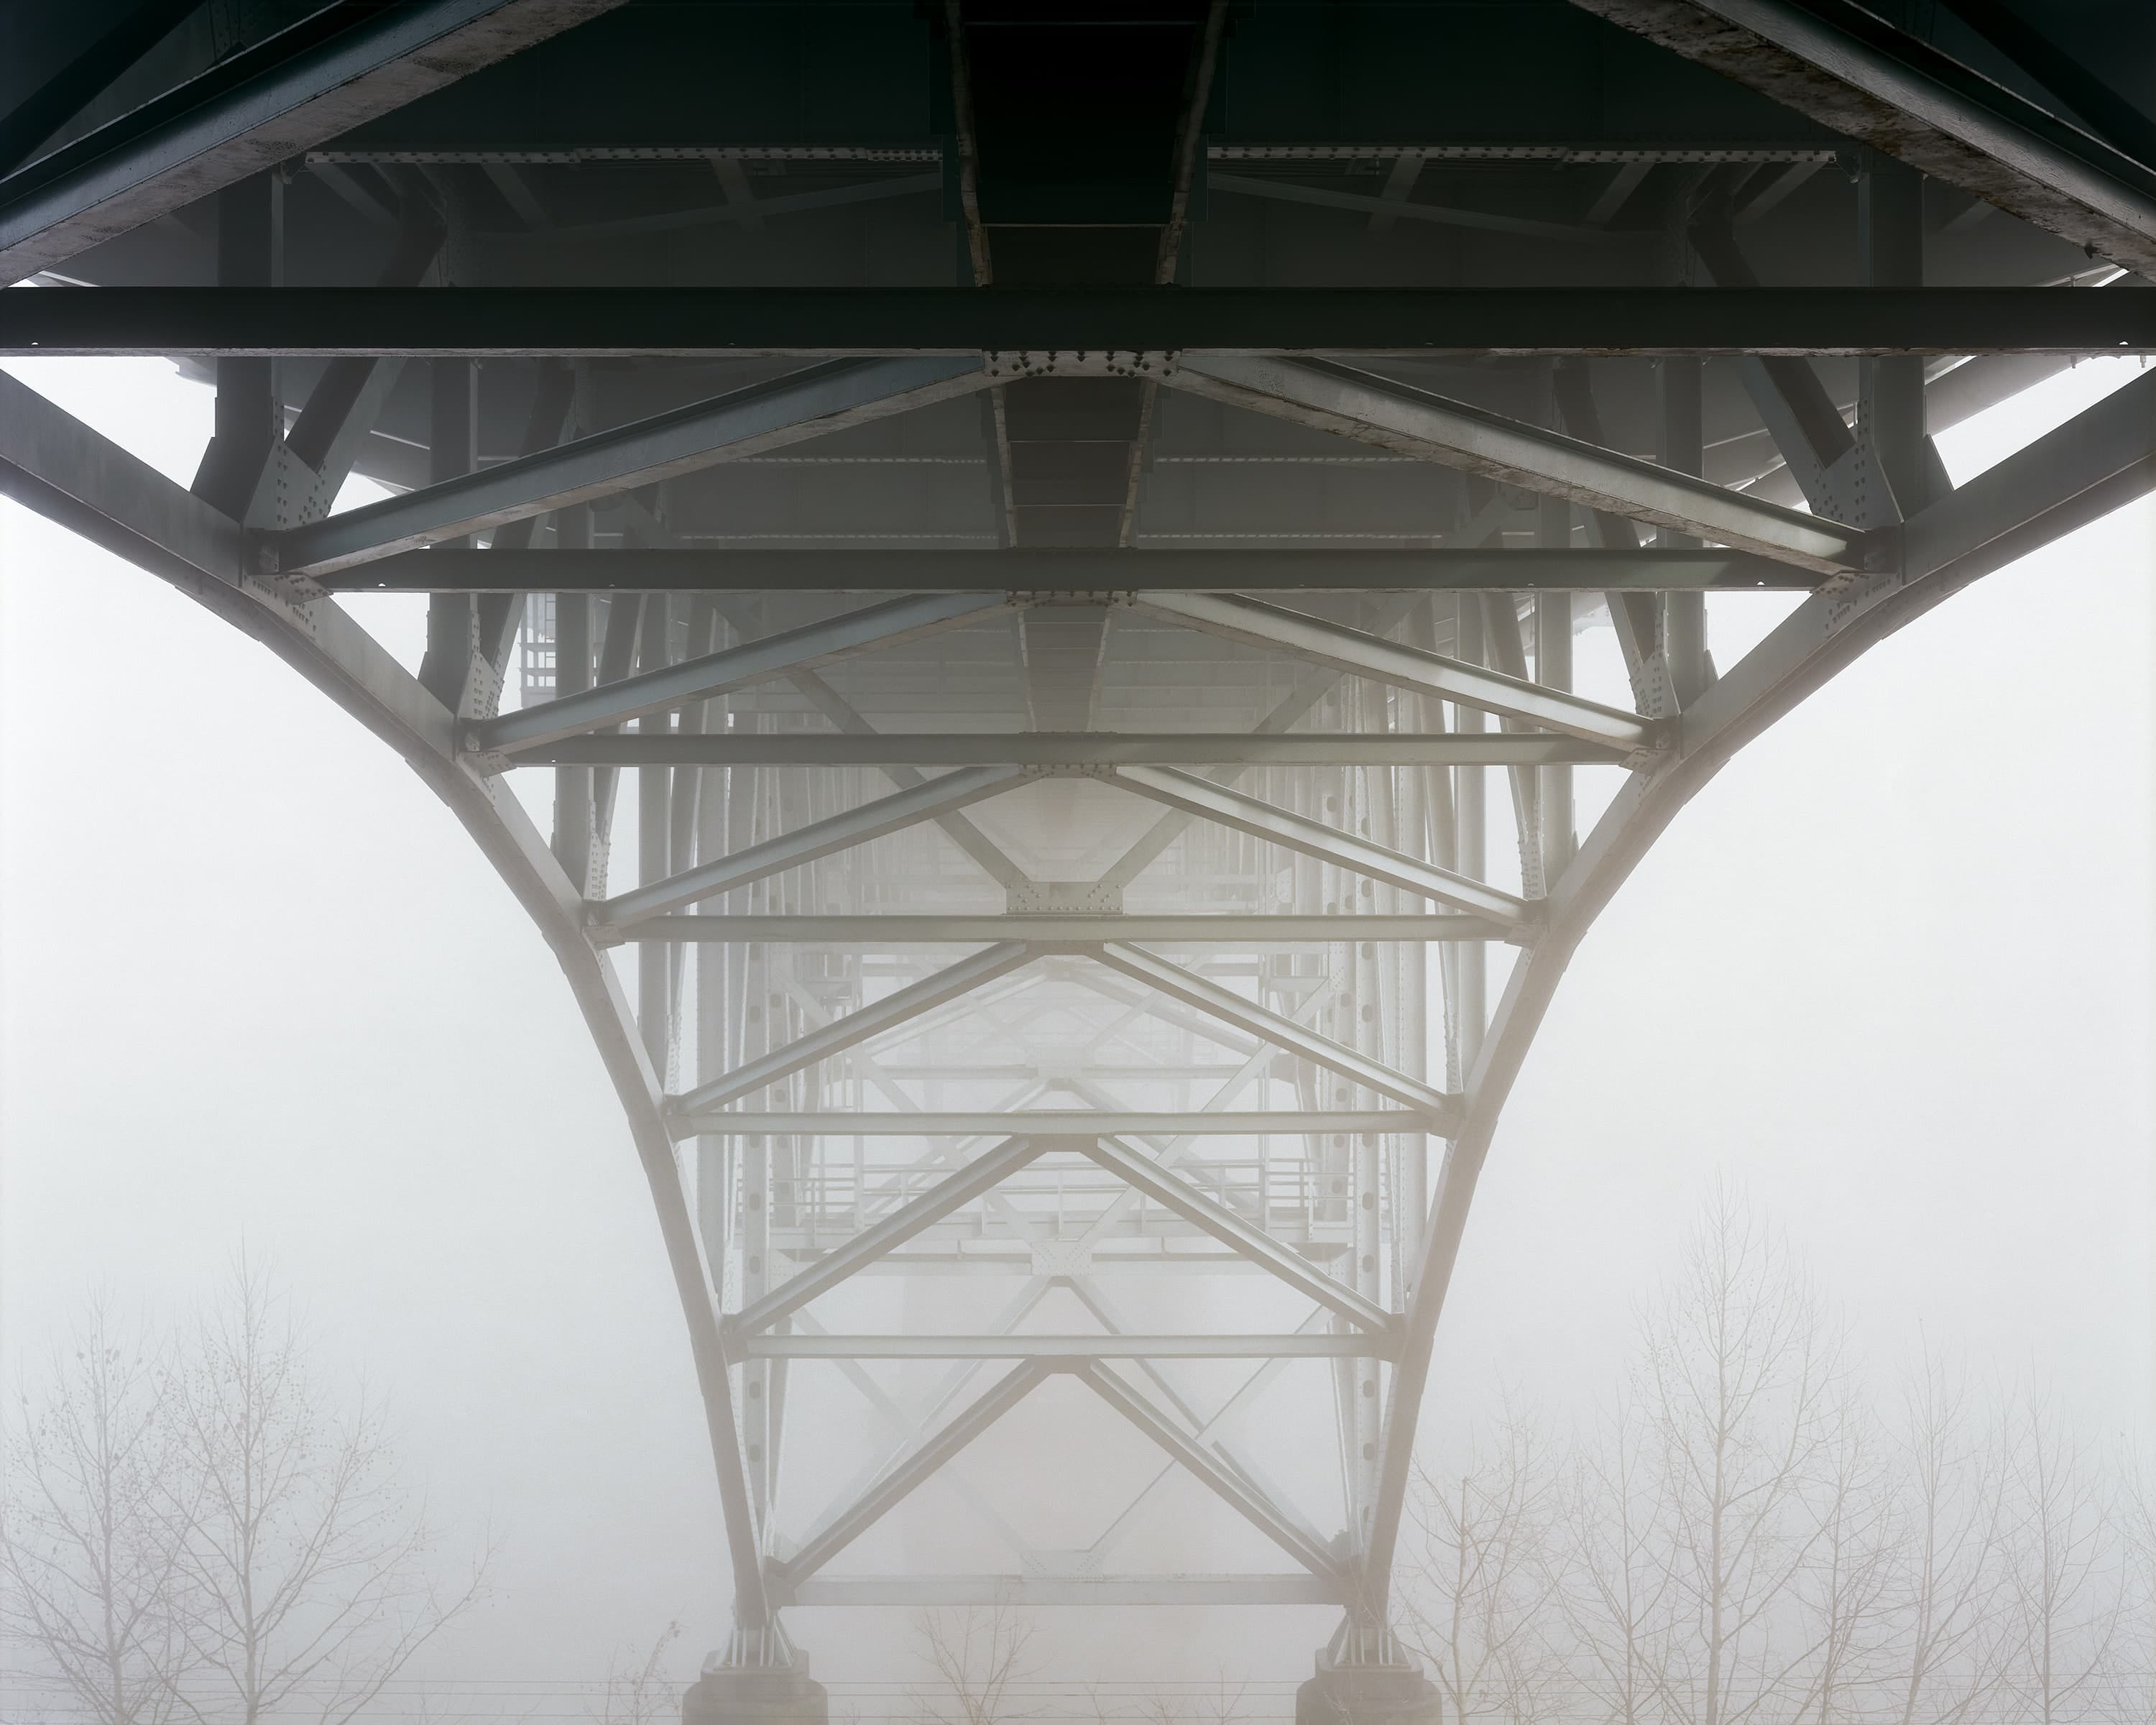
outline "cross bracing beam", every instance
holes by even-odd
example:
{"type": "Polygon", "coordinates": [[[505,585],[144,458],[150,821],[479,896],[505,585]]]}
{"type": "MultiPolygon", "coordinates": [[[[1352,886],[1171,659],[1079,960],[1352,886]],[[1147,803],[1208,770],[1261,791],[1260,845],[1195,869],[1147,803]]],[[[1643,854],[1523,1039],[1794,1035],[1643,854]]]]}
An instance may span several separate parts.
{"type": "Polygon", "coordinates": [[[983,764],[1083,768],[1122,764],[1313,766],[1538,766],[1563,764],[1623,764],[1634,749],[1569,736],[1494,732],[1435,733],[1317,732],[1285,734],[1157,732],[884,733],[858,736],[734,732],[724,733],[583,736],[501,749],[515,765],[824,767],[903,763],[941,767],[983,764]]]}
{"type": "Polygon", "coordinates": [[[1379,1094],[1435,1117],[1448,1116],[1457,1101],[1368,1055],[1335,1041],[1191,971],[1119,941],[1102,943],[1092,954],[1101,964],[1264,1040],[1296,1054],[1379,1094]]]}
{"type": "Polygon", "coordinates": [[[543,744],[681,707],[798,671],[834,664],[860,654],[904,644],[999,612],[1001,601],[973,595],[923,594],[874,605],[521,709],[474,726],[469,742],[474,752],[499,752],[543,744]]]}
{"type": "Polygon", "coordinates": [[[1048,1375],[1051,1368],[1033,1362],[1022,1363],[925,1441],[856,1502],[832,1519],[789,1558],[775,1566],[788,1584],[798,1584],[891,1510],[1009,1410],[1048,1375]]]}
{"type": "Polygon", "coordinates": [[[968,957],[920,981],[865,1004],[669,1101],[682,1112],[722,1106],[886,1031],[912,1022],[926,1012],[1018,969],[1032,960],[1034,950],[1020,942],[1004,942],[968,957]]]}
{"type": "Polygon", "coordinates": [[[1050,1141],[1034,1137],[1013,1137],[979,1156],[877,1223],[854,1236],[725,1322],[729,1342],[760,1333],[981,1196],[1034,1161],[1051,1147],[1050,1141]]]}
{"type": "Polygon", "coordinates": [[[1006,941],[1089,943],[1111,938],[1151,944],[1210,943],[1266,948],[1290,944],[1348,941],[1518,941],[1519,928],[1478,916],[1445,913],[1420,914],[1049,913],[924,915],[893,912],[860,914],[675,914],[606,926],[593,933],[614,942],[725,944],[791,941],[882,951],[922,944],[1006,941]]]}
{"type": "MultiPolygon", "coordinates": [[[[1156,1158],[1118,1142],[1119,1134],[1104,1125],[1095,1136],[1073,1141],[1073,1147],[1142,1194],[1329,1310],[1373,1334],[1389,1334],[1397,1322],[1392,1315],[1347,1285],[1324,1274],[1300,1255],[1202,1192],[1156,1158]]],[[[1202,1127],[1183,1127],[1179,1132],[1199,1131],[1202,1127]]]]}
{"type": "Polygon", "coordinates": [[[1401,644],[1319,617],[1227,594],[1152,595],[1139,603],[1142,610],[1209,634],[1280,651],[1414,692],[1491,711],[1596,743],[1636,752],[1651,748],[1656,737],[1651,721],[1504,673],[1401,644]]]}
{"type": "Polygon", "coordinates": [[[1574,0],[1578,5],[1799,111],[1835,131],[1875,147],[2040,227],[2144,275],[2156,270],[2156,162],[2137,160],[2078,126],[2070,125],[1849,0],[1799,6],[1785,0],[1574,0]]]}
{"type": "Polygon", "coordinates": [[[419,0],[394,8],[333,8],[239,53],[209,72],[0,181],[0,285],[20,280],[230,185],[622,4],[622,0],[419,0]]]}
{"type": "Polygon", "coordinates": [[[1087,1334],[931,1335],[762,1334],[745,1337],[736,1345],[744,1357],[814,1360],[1037,1359],[1040,1360],[1282,1358],[1392,1358],[1395,1347],[1389,1337],[1367,1332],[1277,1333],[1242,1333],[1091,1335],[1087,1334]]]}
{"type": "Polygon", "coordinates": [[[1122,1576],[1049,1577],[1028,1574],[927,1574],[918,1576],[819,1576],[793,1586],[777,1582],[778,1596],[786,1603],[805,1606],[957,1607],[1122,1607],[1177,1605],[1353,1605],[1358,1595],[1353,1578],[1339,1574],[1142,1574],[1122,1576]]]}
{"type": "Polygon", "coordinates": [[[872,421],[972,392],[988,381],[977,357],[917,357],[827,362],[661,414],[584,437],[544,453],[508,461],[267,536],[264,551],[281,572],[315,575],[555,511],[872,421]]]}
{"type": "Polygon", "coordinates": [[[1033,782],[1029,769],[990,766],[959,769],[714,860],[656,882],[615,896],[593,907],[592,920],[598,924],[622,923],[669,911],[937,817],[1033,782]]]}
{"type": "Polygon", "coordinates": [[[1150,1403],[1097,1362],[1086,1361],[1072,1368],[1075,1375],[1239,1513],[1316,1575],[1331,1574],[1339,1567],[1332,1553],[1291,1522],[1276,1507],[1161,1414],[1150,1403]]]}
{"type": "Polygon", "coordinates": [[[1846,572],[1864,564],[1864,536],[1853,530],[1725,489],[1715,484],[1363,372],[1325,362],[1270,358],[1187,357],[1163,382],[1225,403],[1476,474],[1633,520],[1645,521],[1829,575],[1846,572]]]}
{"type": "Polygon", "coordinates": [[[1101,1134],[1136,1137],[1297,1135],[1316,1133],[1393,1133],[1441,1132],[1441,1123],[1416,1111],[1398,1109],[1216,1111],[1106,1110],[921,1111],[918,1112],[717,1111],[674,1116],[676,1136],[948,1137],[1020,1134],[1063,1138],[1101,1134]]]}
{"type": "Polygon", "coordinates": [[[630,548],[591,550],[431,550],[393,555],[315,578],[328,590],[373,592],[855,591],[1125,595],[1158,591],[1809,591],[1819,584],[1818,574],[1777,559],[1726,549],[1260,548],[1243,550],[1137,548],[1014,548],[973,550],[630,548]]]}
{"type": "Polygon", "coordinates": [[[1214,821],[1373,878],[1425,899],[1515,927],[1528,921],[1532,912],[1529,903],[1502,891],[1177,768],[1129,765],[1115,768],[1106,781],[1172,808],[1214,821]]]}
{"type": "Polygon", "coordinates": [[[1825,593],[1808,600],[1705,691],[1683,716],[1678,747],[1655,771],[1630,778],[1550,891],[1548,922],[1535,947],[1514,968],[1466,1087],[1465,1104],[1433,1202],[1405,1322],[1406,1336],[1388,1403],[1379,1476],[1363,1572],[1374,1604],[1382,1610],[1410,1477],[1412,1451],[1434,1340],[1478,1179],[1503,1107],[1572,956],[1599,913],[1683,806],[1742,748],[1866,651],[1974,581],[2156,489],[2156,372],[2138,378],[1925,509],[1903,526],[1901,567],[1844,593],[1825,593]]]}
{"type": "Polygon", "coordinates": [[[1173,357],[1349,354],[1653,355],[2080,354],[2156,350],[2156,309],[2111,295],[2045,287],[1804,288],[1581,287],[1428,288],[1128,287],[1101,285],[1076,288],[631,288],[551,287],[52,288],[0,313],[0,355],[367,355],[475,358],[778,356],[817,358],[906,354],[989,357],[992,370],[1022,377],[1060,356],[1118,354],[1168,383],[1173,357]]]}

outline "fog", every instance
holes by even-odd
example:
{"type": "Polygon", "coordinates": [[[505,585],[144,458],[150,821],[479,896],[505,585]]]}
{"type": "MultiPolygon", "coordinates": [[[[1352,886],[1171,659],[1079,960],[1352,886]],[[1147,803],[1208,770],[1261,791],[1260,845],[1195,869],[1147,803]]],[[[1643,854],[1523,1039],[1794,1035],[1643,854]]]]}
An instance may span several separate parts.
{"type": "MultiPolygon", "coordinates": [[[[386,1392],[404,1461],[451,1556],[496,1543],[490,1601],[443,1638],[382,1712],[576,1713],[576,1694],[679,1620],[670,1668],[685,1677],[727,1623],[723,1538],[700,1405],[644,1184],[603,1074],[546,950],[457,826],[404,768],[278,661],[149,578],[0,504],[0,1189],[6,1382],[33,1379],[95,1287],[127,1310],[177,1316],[204,1298],[240,1248],[276,1269],[316,1332],[325,1376],[386,1392]]],[[[1610,1389],[1703,1202],[1720,1182],[1785,1235],[1851,1327],[1861,1375],[1883,1394],[1921,1345],[1964,1361],[1980,1384],[2041,1382],[2101,1445],[2146,1447],[2156,1426],[2156,501],[2146,500],[1958,595],[1872,652],[1741,754],[1661,839],[1584,943],[1535,1046],[1490,1157],[1440,1333],[1423,1447],[1450,1456],[1505,1399],[1566,1430],[1610,1389]]],[[[1270,1615],[1154,1611],[1108,1627],[1044,1612],[1033,1651],[1044,1681],[1249,1679],[1262,1714],[1308,1666],[1335,1613],[1288,1607],[1270,1615]]],[[[48,362],[10,369],[172,475],[189,477],[209,427],[209,394],[156,363],[48,362]]],[[[843,1706],[868,1715],[922,1671],[897,1615],[795,1611],[788,1623],[843,1706]]],[[[1962,480],[2135,374],[2121,362],[2085,364],[1939,439],[1962,480]]],[[[1712,642],[1724,667],[1784,611],[1784,601],[1738,596],[1712,603],[1712,642]]],[[[377,601],[357,608],[400,655],[416,653],[418,612],[377,601]]]]}

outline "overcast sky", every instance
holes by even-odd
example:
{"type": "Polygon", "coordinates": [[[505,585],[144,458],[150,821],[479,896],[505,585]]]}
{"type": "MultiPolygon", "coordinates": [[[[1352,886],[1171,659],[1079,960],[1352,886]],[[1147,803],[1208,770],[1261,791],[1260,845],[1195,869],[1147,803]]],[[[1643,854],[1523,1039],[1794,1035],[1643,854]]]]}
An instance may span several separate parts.
{"type": "MultiPolygon", "coordinates": [[[[443,1668],[519,1681],[598,1676],[613,1649],[684,1619],[684,1671],[723,1631],[718,1507],[679,1314],[634,1160],[598,1065],[543,946],[453,821],[389,754],[271,656],[148,578],[0,503],[0,1071],[5,1370],[9,1384],[59,1335],[93,1285],[165,1312],[190,1303],[242,1240],[276,1262],[325,1336],[327,1361],[391,1389],[405,1447],[453,1543],[500,1536],[499,1597],[443,1668]]],[[[1673,1243],[1717,1174],[1738,1180],[1813,1260],[1882,1373],[1922,1336],[1993,1375],[2040,1371],[2108,1440],[2150,1430],[2156,1176],[2152,1176],[2152,767],[2156,508],[2146,501],[1966,592],[1876,649],[1739,757],[1662,839],[1584,946],[1527,1065],[1488,1164],[1441,1332],[1427,1431],[1447,1444],[1504,1383],[1563,1410],[1608,1384],[1673,1243]]],[[[184,482],[208,432],[209,395],[157,362],[46,362],[10,368],[184,482]]],[[[1949,467],[1964,479],[2133,374],[2120,362],[2087,365],[1941,439],[1949,467]]],[[[1292,1613],[1248,1656],[1265,1678],[1304,1676],[1325,1615],[1292,1613]]],[[[795,1632],[831,1676],[872,1675],[876,1654],[833,1618],[799,1613],[795,1632]]],[[[1714,645],[1723,665],[1773,619],[1775,600],[1717,601],[1714,645]]],[[[1231,1626],[1192,1623],[1185,1673],[1209,1674],[1231,1626]]],[[[367,612],[409,654],[416,612],[367,612]]]]}

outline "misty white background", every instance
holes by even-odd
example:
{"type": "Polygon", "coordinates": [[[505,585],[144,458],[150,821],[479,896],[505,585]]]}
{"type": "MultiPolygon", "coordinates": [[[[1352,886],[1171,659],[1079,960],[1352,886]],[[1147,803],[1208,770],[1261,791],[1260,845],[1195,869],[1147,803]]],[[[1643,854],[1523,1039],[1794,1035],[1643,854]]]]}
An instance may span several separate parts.
{"type": "MultiPolygon", "coordinates": [[[[184,1314],[243,1242],[277,1265],[324,1337],[326,1369],[390,1391],[403,1447],[451,1553],[496,1538],[495,1599],[429,1669],[499,1680],[586,1680],[678,1618],[680,1675],[723,1633],[726,1595],[718,1507],[680,1321],[636,1164],[598,1064],[544,947],[452,820],[395,759],[272,657],[151,579],[0,502],[0,1314],[9,1395],[100,1286],[145,1310],[184,1314]]],[[[1567,1416],[1612,1379],[1644,1299],[1714,1177],[1738,1182],[1813,1260],[1883,1378],[1922,1337],[2002,1379],[2037,1373],[2104,1442],[2146,1437],[2156,1397],[2151,907],[2156,509],[2147,501],[1960,595],[1876,650],[1743,753],[1676,822],[1585,942],[1527,1065],[1486,1170],[1442,1328],[1425,1430],[1442,1447],[1487,1409],[1500,1384],[1567,1416]]],[[[159,362],[48,361],[9,369],[184,483],[208,434],[209,394],[159,362]]],[[[1276,1624],[1186,1613],[1118,1647],[1128,1675],[1302,1676],[1326,1614],[1284,1611],[1276,1624]]],[[[1940,440],[1962,480],[2135,374],[2121,361],[2081,367],[1940,440]]],[[[801,1612],[794,1631],[830,1676],[892,1679],[899,1626],[801,1612]]],[[[1713,643],[1724,665],[1778,615],[1782,601],[1716,600],[1713,643]]],[[[417,608],[374,602],[362,613],[405,656],[417,650],[417,608]]],[[[1086,1659],[1075,1624],[1043,1617],[1050,1670],[1086,1659]]]]}

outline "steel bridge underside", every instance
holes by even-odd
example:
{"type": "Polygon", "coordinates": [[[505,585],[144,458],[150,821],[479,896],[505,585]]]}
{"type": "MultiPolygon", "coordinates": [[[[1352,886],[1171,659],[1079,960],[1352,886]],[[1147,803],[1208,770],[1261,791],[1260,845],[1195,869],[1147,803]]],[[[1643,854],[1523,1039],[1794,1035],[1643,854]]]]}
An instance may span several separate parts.
{"type": "Polygon", "coordinates": [[[178,486],[13,380],[0,376],[0,490],[173,585],[278,655],[403,757],[462,823],[555,952],[622,1107],[680,1297],[724,1507],[739,1666],[786,1663],[788,1605],[1299,1604],[1340,1608],[1336,1664],[1392,1664],[1387,1595],[1432,1348],[1480,1169],[1537,1027],[1591,922],[1684,803],[1742,746],[1872,644],[1965,585],[2156,486],[2156,378],[2145,375],[1958,488],[1930,435],[2081,357],[2156,350],[2156,14],[2123,0],[2059,15],[2015,0],[1866,9],[1840,0],[1516,0],[1514,4],[661,4],[654,0],[424,0],[391,8],[29,1],[0,81],[2,355],[169,355],[217,388],[216,431],[192,486],[178,486]],[[382,593],[426,608],[425,657],[403,665],[357,620],[382,593]],[[1777,608],[1758,645],[1717,658],[1709,605],[1777,608]],[[892,1513],[931,1481],[948,1523],[892,1513]]]}

